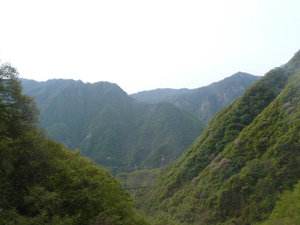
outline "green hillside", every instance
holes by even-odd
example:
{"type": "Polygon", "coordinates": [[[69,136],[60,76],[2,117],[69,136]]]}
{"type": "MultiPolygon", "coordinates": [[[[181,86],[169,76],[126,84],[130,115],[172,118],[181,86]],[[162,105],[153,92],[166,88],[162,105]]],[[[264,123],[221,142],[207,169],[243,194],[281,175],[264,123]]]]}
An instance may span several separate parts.
{"type": "Polygon", "coordinates": [[[142,207],[157,218],[157,224],[252,224],[263,221],[268,218],[281,194],[284,190],[291,190],[300,178],[300,95],[300,51],[286,65],[272,70],[246,90],[244,94],[234,102],[217,113],[210,122],[202,134],[178,160],[165,170],[152,190],[147,193],[147,200],[142,207]]]}
{"type": "Polygon", "coordinates": [[[21,86],[17,78],[17,71],[9,65],[1,65],[0,70],[0,194],[0,224],[11,225],[19,224],[28,225],[46,224],[51,225],[83,225],[87,224],[124,225],[138,225],[147,224],[132,207],[132,203],[128,196],[121,188],[120,184],[105,170],[98,166],[90,160],[81,156],[79,152],[74,152],[55,142],[44,137],[43,133],[36,128],[37,111],[34,103],[31,98],[21,93],[21,86]]]}
{"type": "Polygon", "coordinates": [[[23,79],[22,82],[25,92],[35,98],[39,107],[41,112],[40,125],[46,129],[48,135],[55,140],[73,149],[79,148],[85,156],[89,157],[102,166],[109,169],[114,173],[121,171],[132,171],[138,169],[149,169],[161,167],[168,165],[173,160],[178,158],[182,153],[200,134],[203,128],[200,122],[193,117],[190,113],[171,104],[167,103],[152,104],[140,103],[130,97],[119,87],[115,84],[104,82],[100,82],[92,84],[79,81],[69,80],[50,80],[46,82],[39,82],[23,79]]]}
{"type": "Polygon", "coordinates": [[[276,205],[269,218],[260,225],[280,225],[284,224],[291,225],[299,224],[300,218],[300,183],[298,182],[295,186],[293,191],[286,191],[281,195],[279,200],[276,203],[276,205]]]}
{"type": "Polygon", "coordinates": [[[212,117],[221,109],[234,101],[237,97],[241,96],[248,87],[261,77],[255,76],[247,73],[239,72],[220,81],[211,84],[207,86],[194,89],[158,89],[147,91],[140,92],[132,95],[131,96],[139,101],[143,102],[152,103],[167,102],[171,103],[192,113],[198,119],[204,124],[207,124],[212,117]]]}

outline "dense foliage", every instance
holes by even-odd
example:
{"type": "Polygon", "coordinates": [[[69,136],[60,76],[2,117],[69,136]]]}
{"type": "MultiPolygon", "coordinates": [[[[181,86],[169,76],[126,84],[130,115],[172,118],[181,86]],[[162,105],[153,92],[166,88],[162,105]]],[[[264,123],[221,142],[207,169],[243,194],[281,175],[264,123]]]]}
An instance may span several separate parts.
{"type": "Polygon", "coordinates": [[[105,82],[100,82],[92,84],[86,84],[80,81],[66,80],[50,80],[46,82],[38,82],[27,80],[22,80],[26,93],[35,98],[41,111],[40,125],[46,128],[47,132],[51,138],[73,149],[81,148],[83,155],[87,156],[102,166],[109,169],[114,173],[121,171],[130,171],[138,169],[153,168],[161,167],[167,165],[173,160],[179,157],[182,153],[200,134],[203,128],[200,122],[194,118],[191,114],[168,103],[153,104],[139,103],[128,95],[120,88],[117,85],[105,82]]]}
{"type": "Polygon", "coordinates": [[[132,208],[132,204],[127,194],[121,189],[120,185],[106,170],[102,169],[90,160],[82,157],[79,151],[74,152],[53,141],[46,139],[42,133],[36,127],[37,111],[31,98],[22,94],[21,86],[17,78],[17,71],[9,65],[1,65],[0,70],[0,224],[11,225],[15,224],[32,225],[42,224],[65,225],[69,224],[76,225],[92,224],[103,225],[136,225],[146,224],[143,219],[139,218],[132,208]]]}
{"type": "Polygon", "coordinates": [[[260,77],[245,73],[239,72],[225,79],[207,86],[195,89],[158,89],[149,91],[145,91],[130,95],[140,101],[150,103],[169,102],[190,112],[200,120],[203,124],[207,124],[212,117],[222,108],[231,103],[238,97],[242,95],[247,88],[260,77]]]}
{"type": "Polygon", "coordinates": [[[159,176],[161,172],[161,169],[157,168],[158,169],[146,170],[138,170],[128,173],[124,172],[117,174],[119,175],[116,177],[120,179],[123,186],[124,187],[129,187],[146,186],[151,187],[153,186],[155,181],[159,176]]]}
{"type": "Polygon", "coordinates": [[[276,205],[269,218],[264,222],[260,225],[281,225],[286,224],[288,225],[299,224],[300,218],[300,183],[298,182],[293,191],[286,191],[280,196],[280,200],[276,202],[276,205]]]}
{"type": "MultiPolygon", "coordinates": [[[[146,196],[147,200],[143,205],[144,209],[153,214],[157,219],[156,224],[229,224],[248,225],[263,221],[268,218],[281,194],[284,190],[291,190],[300,178],[300,71],[300,52],[298,52],[290,62],[284,66],[272,70],[248,89],[235,102],[221,110],[211,121],[203,133],[186,152],[161,175],[154,189],[148,192],[146,196]]],[[[278,209],[271,218],[280,214],[278,209]]]]}

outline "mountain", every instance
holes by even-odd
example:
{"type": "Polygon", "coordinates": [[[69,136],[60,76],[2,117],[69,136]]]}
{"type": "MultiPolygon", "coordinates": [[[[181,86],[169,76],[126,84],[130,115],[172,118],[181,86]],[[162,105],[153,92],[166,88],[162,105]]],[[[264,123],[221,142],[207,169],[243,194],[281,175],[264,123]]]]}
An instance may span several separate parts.
{"type": "Polygon", "coordinates": [[[179,107],[185,109],[190,112],[200,120],[203,124],[207,124],[212,117],[222,108],[231,103],[238,97],[242,95],[247,88],[257,80],[261,77],[255,76],[247,73],[239,72],[235,74],[220,81],[207,86],[195,89],[157,89],[149,91],[145,91],[130,95],[141,102],[154,103],[164,102],[168,102],[174,104],[179,107]]]}
{"type": "Polygon", "coordinates": [[[106,224],[143,225],[147,224],[133,208],[130,198],[122,189],[118,181],[107,171],[98,166],[90,160],[81,156],[79,152],[74,152],[59,144],[45,137],[39,130],[36,123],[37,117],[37,110],[31,98],[21,93],[21,86],[17,78],[16,70],[8,65],[0,65],[0,72],[0,187],[0,224],[11,225],[17,224],[28,225],[42,224],[49,225],[75,225],[106,224]]]}
{"type": "MultiPolygon", "coordinates": [[[[244,225],[260,223],[267,219],[276,205],[277,211],[284,200],[284,194],[279,202],[282,192],[292,191],[296,183],[300,181],[300,50],[287,64],[272,70],[246,90],[244,94],[232,103],[218,112],[212,119],[200,137],[185,151],[183,155],[163,172],[152,189],[148,191],[139,204],[157,220],[157,224],[235,224],[244,225]]],[[[293,220],[300,211],[294,206],[290,205],[290,210],[295,210],[293,220]]],[[[271,218],[278,218],[279,213],[275,211],[271,218]]],[[[297,185],[294,194],[299,193],[297,185]]],[[[294,211],[288,211],[290,216],[294,211]]]]}
{"type": "Polygon", "coordinates": [[[106,82],[90,83],[84,83],[80,81],[68,80],[51,80],[43,82],[21,79],[25,93],[35,98],[41,113],[40,120],[40,126],[45,128],[48,135],[55,140],[73,149],[79,148],[84,155],[92,159],[97,163],[106,168],[111,169],[113,173],[121,171],[131,171],[136,169],[155,168],[164,166],[180,156],[185,149],[199,136],[203,128],[200,122],[194,118],[192,114],[169,103],[162,103],[154,104],[140,103],[130,97],[118,86],[114,84],[106,82]]]}
{"type": "Polygon", "coordinates": [[[279,200],[276,203],[276,205],[270,216],[267,220],[262,223],[262,225],[272,225],[293,224],[299,224],[300,218],[300,183],[298,182],[295,186],[293,191],[286,191],[281,195],[279,200]]]}

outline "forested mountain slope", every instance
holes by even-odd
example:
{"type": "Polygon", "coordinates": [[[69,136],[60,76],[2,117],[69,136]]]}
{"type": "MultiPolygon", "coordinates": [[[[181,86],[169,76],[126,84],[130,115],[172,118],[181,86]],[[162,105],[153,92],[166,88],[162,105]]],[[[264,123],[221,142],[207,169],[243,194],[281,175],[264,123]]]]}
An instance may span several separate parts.
{"type": "Polygon", "coordinates": [[[112,172],[125,171],[131,171],[136,169],[155,168],[167,165],[171,161],[179,157],[182,153],[200,134],[203,128],[199,121],[186,111],[168,103],[151,104],[139,103],[134,99],[130,97],[119,87],[115,84],[104,82],[100,82],[92,84],[79,81],[69,80],[50,80],[46,82],[38,82],[23,79],[22,82],[25,92],[35,98],[39,107],[41,112],[40,125],[45,128],[50,137],[59,142],[73,149],[80,148],[83,154],[103,166],[112,170],[112,172]]]}
{"type": "Polygon", "coordinates": [[[217,113],[210,122],[202,134],[183,155],[162,174],[155,187],[147,193],[146,204],[144,199],[143,208],[154,214],[158,224],[245,224],[253,224],[263,221],[268,218],[281,194],[284,190],[291,190],[300,178],[300,51],[285,65],[274,69],[246,90],[244,94],[231,104],[217,113]]]}
{"type": "Polygon", "coordinates": [[[26,225],[36,225],[40,224],[49,225],[97,225],[102,224],[117,225],[121,224],[128,225],[135,225],[148,224],[137,215],[127,194],[122,190],[117,180],[112,177],[109,172],[101,168],[87,158],[81,157],[79,152],[74,152],[59,144],[46,138],[36,127],[37,111],[31,98],[22,94],[21,86],[17,78],[17,71],[9,65],[0,65],[0,72],[0,224],[11,225],[19,224],[26,225]]]}
{"type": "Polygon", "coordinates": [[[288,190],[284,191],[280,198],[276,203],[275,207],[270,216],[267,220],[262,223],[262,225],[281,225],[286,224],[291,225],[295,225],[299,224],[300,218],[300,184],[299,182],[294,186],[294,190],[290,191],[288,190]]]}
{"type": "Polygon", "coordinates": [[[152,103],[167,102],[174,104],[179,107],[185,109],[190,112],[200,120],[203,124],[207,124],[212,117],[222,108],[231,103],[238,97],[242,95],[247,88],[253,83],[261,77],[255,76],[247,73],[239,72],[235,74],[220,81],[207,86],[195,89],[158,89],[149,91],[145,91],[130,95],[134,98],[142,102],[152,103]]]}

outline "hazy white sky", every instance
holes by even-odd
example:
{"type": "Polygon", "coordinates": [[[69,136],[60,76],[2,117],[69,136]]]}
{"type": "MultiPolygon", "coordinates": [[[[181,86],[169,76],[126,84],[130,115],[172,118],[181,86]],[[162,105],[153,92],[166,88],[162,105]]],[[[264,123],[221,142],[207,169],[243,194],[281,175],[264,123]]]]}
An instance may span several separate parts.
{"type": "Polygon", "coordinates": [[[41,81],[53,78],[65,78],[80,79],[86,82],[107,81],[116,83],[129,93],[162,87],[179,88],[187,87],[192,88],[199,87],[221,79],[239,71],[247,72],[258,75],[262,75],[270,69],[285,63],[300,49],[300,0],[201,0],[195,1],[157,0],[109,0],[105,1],[97,0],[68,1],[64,0],[0,0],[1,11],[0,16],[1,25],[0,36],[0,58],[2,62],[9,62],[19,70],[20,76],[41,81]]]}

